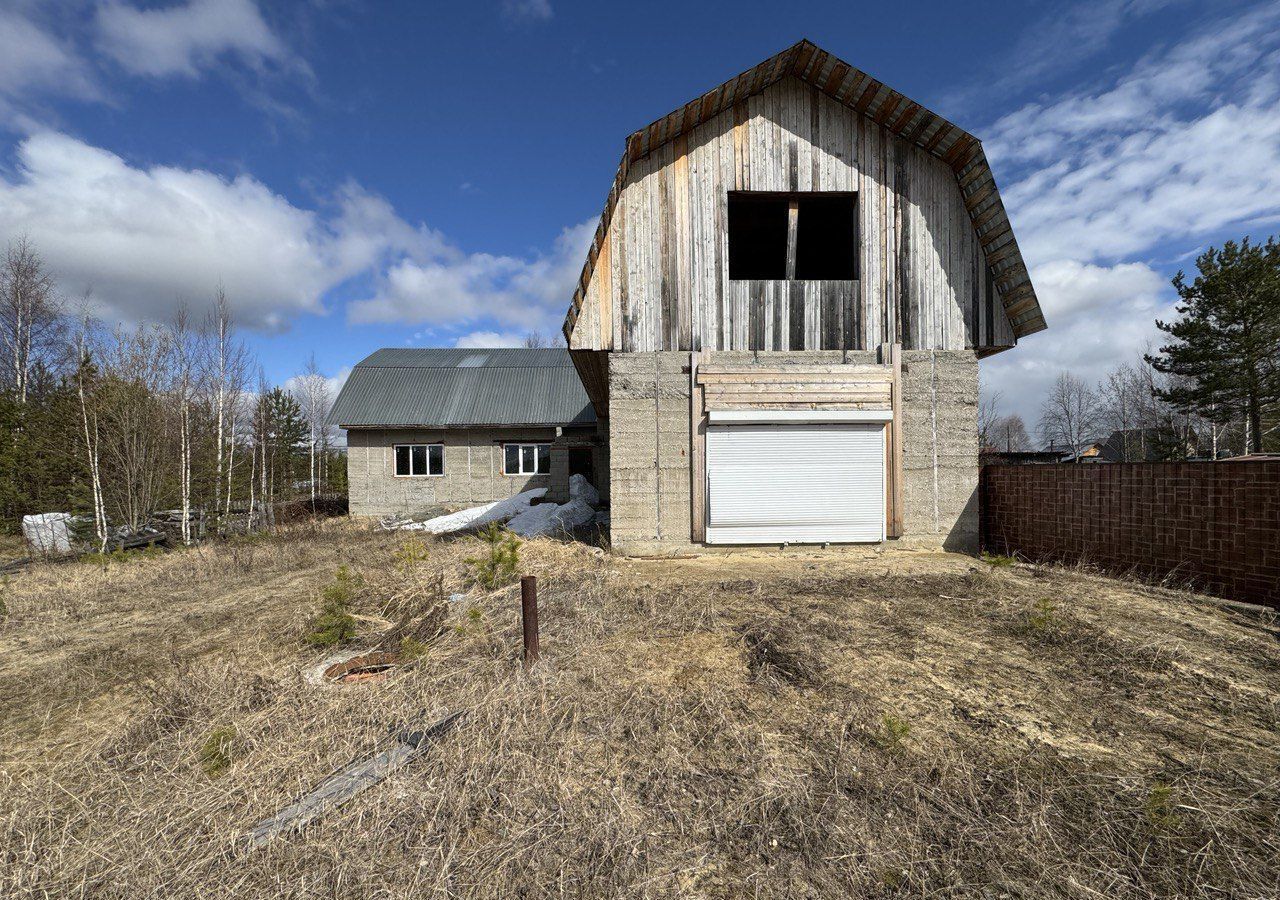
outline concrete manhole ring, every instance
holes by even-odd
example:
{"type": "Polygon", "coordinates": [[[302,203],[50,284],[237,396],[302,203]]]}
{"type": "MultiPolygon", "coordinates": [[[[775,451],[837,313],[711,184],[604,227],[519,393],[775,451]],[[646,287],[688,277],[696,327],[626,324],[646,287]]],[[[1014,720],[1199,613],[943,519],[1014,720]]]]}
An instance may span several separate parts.
{"type": "Polygon", "coordinates": [[[315,684],[343,684],[378,683],[386,680],[389,675],[401,662],[399,654],[388,651],[374,651],[360,650],[332,656],[306,671],[305,677],[308,682],[315,684]]]}

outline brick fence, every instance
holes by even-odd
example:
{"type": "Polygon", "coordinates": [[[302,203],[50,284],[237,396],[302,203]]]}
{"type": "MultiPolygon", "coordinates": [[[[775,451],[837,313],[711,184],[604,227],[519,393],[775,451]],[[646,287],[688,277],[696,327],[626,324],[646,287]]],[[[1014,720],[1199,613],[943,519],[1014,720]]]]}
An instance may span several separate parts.
{"type": "Polygon", "coordinates": [[[1116,572],[1160,578],[1169,574],[1206,592],[1236,600],[1280,606],[1280,461],[1236,462],[1023,465],[987,466],[982,469],[980,483],[983,546],[991,552],[1034,559],[1068,562],[1083,561],[1116,572]]]}

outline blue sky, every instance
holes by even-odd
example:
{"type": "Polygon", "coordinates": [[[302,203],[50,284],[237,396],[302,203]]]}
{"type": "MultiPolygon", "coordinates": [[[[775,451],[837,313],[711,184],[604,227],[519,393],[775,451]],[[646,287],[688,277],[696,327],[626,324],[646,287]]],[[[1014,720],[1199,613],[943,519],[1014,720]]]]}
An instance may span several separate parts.
{"type": "Polygon", "coordinates": [[[1081,3],[671,4],[613,7],[553,0],[481,0],[471,4],[208,0],[158,3],[0,0],[0,239],[26,232],[41,249],[70,298],[89,291],[103,319],[128,323],[169,316],[179,297],[198,309],[222,282],[270,378],[282,380],[298,372],[313,351],[322,370],[340,380],[346,367],[378,346],[507,343],[534,329],[555,337],[626,134],[804,36],[976,133],[985,142],[1051,328],[983,365],[984,382],[1033,423],[1044,386],[1064,367],[1094,381],[1155,337],[1151,321],[1171,308],[1170,276],[1206,245],[1246,233],[1271,234],[1280,215],[1280,3],[1089,0],[1081,3]]]}

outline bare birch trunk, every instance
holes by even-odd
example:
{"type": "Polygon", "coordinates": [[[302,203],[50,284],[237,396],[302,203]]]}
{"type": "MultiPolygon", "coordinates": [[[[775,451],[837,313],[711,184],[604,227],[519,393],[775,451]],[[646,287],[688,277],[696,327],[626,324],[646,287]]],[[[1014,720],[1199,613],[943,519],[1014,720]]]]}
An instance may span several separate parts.
{"type": "Polygon", "coordinates": [[[77,376],[78,397],[81,411],[87,458],[91,479],[91,486],[95,532],[99,542],[99,553],[105,552],[107,533],[105,511],[100,472],[97,433],[97,419],[96,414],[91,428],[87,395],[84,382],[84,368],[86,357],[86,352],[82,338],[80,346],[80,363],[77,376]]]}

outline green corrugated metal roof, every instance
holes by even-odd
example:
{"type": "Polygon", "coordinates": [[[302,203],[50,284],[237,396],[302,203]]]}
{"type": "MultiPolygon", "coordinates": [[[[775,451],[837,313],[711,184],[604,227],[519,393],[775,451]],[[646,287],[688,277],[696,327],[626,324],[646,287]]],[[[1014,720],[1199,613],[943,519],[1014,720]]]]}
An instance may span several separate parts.
{"type": "Polygon", "coordinates": [[[375,352],[354,367],[332,408],[329,421],[342,427],[383,426],[446,427],[481,425],[594,425],[595,414],[567,351],[559,348],[519,349],[435,349],[385,348],[375,352]]]}

